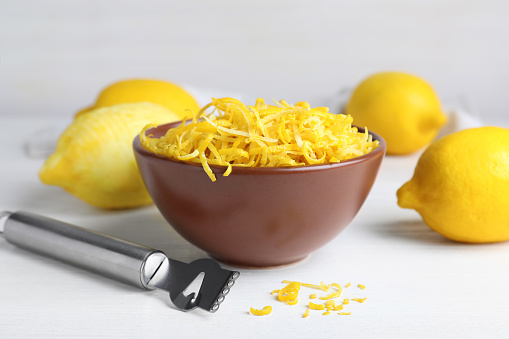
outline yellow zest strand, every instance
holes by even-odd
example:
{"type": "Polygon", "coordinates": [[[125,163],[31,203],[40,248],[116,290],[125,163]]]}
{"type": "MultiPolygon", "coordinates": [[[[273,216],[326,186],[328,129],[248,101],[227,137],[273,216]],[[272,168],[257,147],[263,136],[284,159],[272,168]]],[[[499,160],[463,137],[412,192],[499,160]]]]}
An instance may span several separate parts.
{"type": "Polygon", "coordinates": [[[309,308],[307,308],[303,315],[304,319],[305,318],[309,316],[309,308]]]}
{"type": "Polygon", "coordinates": [[[351,312],[338,312],[339,315],[351,315],[351,312]]]}
{"type": "Polygon", "coordinates": [[[316,304],[310,301],[309,303],[309,307],[310,309],[319,310],[325,310],[325,305],[323,304],[316,304]]]}
{"type": "Polygon", "coordinates": [[[186,155],[180,156],[176,156],[177,159],[182,161],[189,160],[193,158],[195,158],[199,156],[199,151],[197,150],[195,150],[191,153],[186,155]]]}
{"type": "Polygon", "coordinates": [[[351,284],[349,281],[345,286],[345,288],[347,288],[351,286],[351,284]]]}
{"type": "Polygon", "coordinates": [[[364,285],[360,284],[358,284],[358,288],[362,289],[363,290],[367,289],[366,288],[364,285]]]}
{"type": "Polygon", "coordinates": [[[316,294],[312,294],[308,297],[311,299],[316,299],[317,297],[317,295],[316,294]]]}
{"type": "Polygon", "coordinates": [[[325,312],[321,315],[326,315],[324,316],[329,315],[332,313],[328,311],[325,312]]]}
{"type": "Polygon", "coordinates": [[[270,314],[272,310],[272,307],[270,306],[266,306],[262,308],[264,309],[259,310],[251,307],[250,309],[250,313],[254,314],[252,315],[262,316],[270,314]]]}
{"type": "Polygon", "coordinates": [[[292,283],[296,283],[300,285],[301,286],[310,288],[319,289],[327,292],[330,288],[330,286],[325,284],[322,281],[320,285],[316,285],[304,283],[293,281],[284,280],[283,283],[289,284],[292,283]]]}
{"type": "Polygon", "coordinates": [[[291,305],[296,305],[298,303],[298,299],[296,297],[296,299],[289,301],[286,302],[286,304],[291,305]]]}
{"type": "Polygon", "coordinates": [[[364,303],[367,298],[367,297],[363,298],[353,298],[350,300],[356,301],[360,303],[364,303]]]}
{"type": "Polygon", "coordinates": [[[230,164],[228,164],[228,168],[227,169],[224,173],[223,176],[228,176],[232,171],[232,165],[230,164]]]}
{"type": "Polygon", "coordinates": [[[297,303],[297,301],[298,293],[300,289],[300,285],[297,283],[289,283],[289,284],[280,290],[279,289],[277,299],[280,301],[287,302],[287,304],[293,305],[297,303]]]}
{"type": "Polygon", "coordinates": [[[344,299],[342,303],[345,305],[350,303],[350,300],[348,299],[344,299]]]}
{"type": "Polygon", "coordinates": [[[311,108],[307,102],[299,102],[293,106],[282,99],[277,105],[268,105],[260,98],[254,106],[246,106],[237,99],[225,97],[220,99],[212,98],[211,102],[203,107],[189,123],[183,121],[178,127],[168,130],[164,136],[157,138],[146,134],[147,130],[156,126],[151,124],[144,127],[140,135],[141,145],[150,152],[180,161],[200,163],[211,180],[217,180],[209,165],[217,165],[226,167],[223,176],[228,176],[234,167],[281,167],[314,165],[336,163],[366,154],[378,147],[379,142],[373,140],[367,129],[361,134],[352,124],[353,120],[351,116],[340,114],[331,114],[326,107],[311,108]]]}
{"type": "Polygon", "coordinates": [[[334,283],[330,285],[334,287],[338,290],[335,292],[331,293],[328,295],[319,298],[322,300],[326,300],[340,297],[341,293],[342,293],[342,289],[340,285],[336,283],[334,283]]]}

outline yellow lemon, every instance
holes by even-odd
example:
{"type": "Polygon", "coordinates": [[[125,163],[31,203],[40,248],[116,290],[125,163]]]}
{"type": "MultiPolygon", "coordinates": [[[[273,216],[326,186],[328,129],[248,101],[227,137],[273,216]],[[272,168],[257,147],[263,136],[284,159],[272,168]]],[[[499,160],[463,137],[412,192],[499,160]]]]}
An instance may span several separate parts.
{"type": "Polygon", "coordinates": [[[151,103],[135,103],[131,104],[121,104],[93,110],[76,118],[72,124],[63,132],[58,141],[56,150],[46,161],[39,172],[39,177],[44,184],[60,186],[70,193],[90,204],[101,208],[110,209],[130,208],[145,205],[151,203],[151,199],[143,183],[136,164],[132,147],[133,140],[145,125],[152,123],[161,124],[171,121],[179,120],[177,116],[164,107],[151,103]]]}
{"type": "Polygon", "coordinates": [[[150,102],[164,106],[176,114],[181,119],[186,116],[190,118],[200,109],[199,105],[194,97],[182,88],[174,84],[165,81],[145,79],[132,79],[118,82],[106,87],[99,95],[94,105],[77,112],[78,116],[93,109],[103,107],[124,103],[150,102]]]}
{"type": "Polygon", "coordinates": [[[387,154],[399,155],[412,153],[429,144],[436,136],[439,130],[446,122],[446,116],[442,113],[439,99],[430,85],[421,78],[406,73],[394,72],[382,72],[371,76],[364,80],[354,91],[346,107],[346,113],[352,116],[356,125],[367,128],[381,135],[387,143],[387,154]]]}
{"type": "Polygon", "coordinates": [[[483,127],[460,131],[437,140],[427,148],[418,161],[413,178],[397,191],[398,203],[399,207],[415,209],[430,228],[450,239],[461,242],[478,243],[496,242],[509,240],[509,129],[494,127],[483,127]]]}

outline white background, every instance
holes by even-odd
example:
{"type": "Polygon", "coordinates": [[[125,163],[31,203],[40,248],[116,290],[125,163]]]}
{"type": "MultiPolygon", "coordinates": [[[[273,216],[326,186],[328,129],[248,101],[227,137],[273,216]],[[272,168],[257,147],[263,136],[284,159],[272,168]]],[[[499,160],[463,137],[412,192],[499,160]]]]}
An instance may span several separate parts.
{"type": "Polygon", "coordinates": [[[378,1],[374,0],[354,1],[293,1],[289,0],[225,1],[188,0],[184,1],[110,1],[90,0],[68,1],[19,1],[1,0],[0,5],[0,115],[71,117],[77,110],[92,103],[100,89],[110,83],[124,78],[139,77],[159,78],[198,88],[221,89],[244,94],[249,101],[259,96],[267,99],[307,100],[313,105],[328,104],[328,100],[343,88],[353,86],[371,73],[384,70],[401,70],[422,76],[434,86],[444,102],[452,102],[489,121],[507,116],[506,99],[509,88],[509,2],[503,0],[473,1],[460,0],[378,1]]]}

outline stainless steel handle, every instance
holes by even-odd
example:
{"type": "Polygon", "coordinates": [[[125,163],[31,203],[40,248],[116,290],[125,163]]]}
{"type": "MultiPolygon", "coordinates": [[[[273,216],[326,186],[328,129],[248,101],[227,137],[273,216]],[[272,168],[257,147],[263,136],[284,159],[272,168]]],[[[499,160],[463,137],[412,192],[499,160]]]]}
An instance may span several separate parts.
{"type": "Polygon", "coordinates": [[[79,227],[55,220],[26,212],[19,212],[11,213],[5,212],[0,215],[0,219],[7,218],[0,229],[0,234],[9,242],[18,246],[89,270],[132,285],[147,289],[153,289],[147,284],[162,262],[166,257],[163,252],[144,246],[101,234],[79,227]]]}

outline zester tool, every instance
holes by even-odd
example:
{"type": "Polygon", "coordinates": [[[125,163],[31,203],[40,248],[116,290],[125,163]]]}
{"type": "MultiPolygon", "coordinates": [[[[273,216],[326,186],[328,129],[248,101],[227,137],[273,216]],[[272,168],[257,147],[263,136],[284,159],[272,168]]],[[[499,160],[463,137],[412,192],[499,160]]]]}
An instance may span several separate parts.
{"type": "Polygon", "coordinates": [[[0,212],[0,234],[9,242],[22,248],[48,256],[62,261],[144,289],[161,289],[169,292],[170,299],[179,310],[188,311],[198,307],[210,312],[216,312],[240,274],[241,273],[221,268],[217,262],[211,259],[199,259],[188,264],[168,257],[161,251],[106,235],[35,214],[19,211],[21,212],[0,212]]]}

